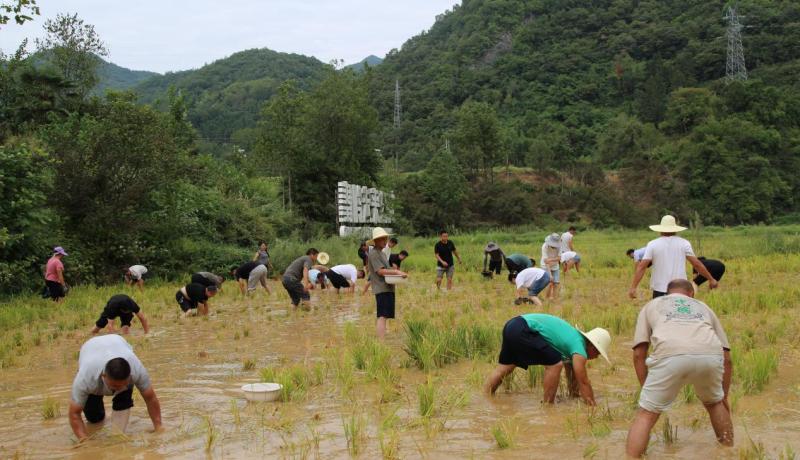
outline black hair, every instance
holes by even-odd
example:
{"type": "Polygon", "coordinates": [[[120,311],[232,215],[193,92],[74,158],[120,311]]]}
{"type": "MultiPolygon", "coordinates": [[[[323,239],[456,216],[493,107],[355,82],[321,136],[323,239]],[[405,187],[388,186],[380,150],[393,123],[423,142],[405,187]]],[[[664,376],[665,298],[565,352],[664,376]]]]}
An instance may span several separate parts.
{"type": "Polygon", "coordinates": [[[517,274],[518,273],[514,271],[510,271],[508,275],[508,281],[513,283],[515,281],[517,274]]]}
{"type": "Polygon", "coordinates": [[[358,271],[357,269],[357,278],[365,278],[366,276],[366,274],[364,270],[363,269],[359,269],[358,271]]]}
{"type": "Polygon", "coordinates": [[[407,251],[405,250],[401,250],[399,253],[399,255],[401,255],[405,257],[408,257],[409,255],[407,251]]]}
{"type": "Polygon", "coordinates": [[[706,260],[706,257],[704,256],[699,256],[698,259],[699,260],[704,261],[702,260],[706,260]]]}
{"type": "Polygon", "coordinates": [[[635,252],[636,251],[632,248],[631,248],[626,251],[626,255],[629,256],[635,252]]]}
{"type": "Polygon", "coordinates": [[[531,258],[529,258],[529,259],[532,264],[532,266],[536,266],[536,262],[535,259],[531,258]]]}
{"type": "Polygon", "coordinates": [[[439,231],[439,235],[441,235],[445,233],[449,233],[446,231],[448,230],[442,229],[439,231]]]}
{"type": "Polygon", "coordinates": [[[217,286],[212,284],[212,285],[206,287],[206,291],[211,292],[217,292],[218,289],[217,286]]]}
{"type": "Polygon", "coordinates": [[[389,241],[393,243],[394,244],[398,244],[398,239],[395,237],[391,237],[389,241]]]}
{"type": "Polygon", "coordinates": [[[236,274],[236,270],[237,271],[239,267],[235,265],[231,267],[229,273],[231,273],[235,278],[236,274]]]}
{"type": "Polygon", "coordinates": [[[319,251],[315,248],[309,248],[306,253],[306,255],[310,256],[319,254],[319,251]]]}
{"type": "Polygon", "coordinates": [[[568,231],[577,231],[577,230],[574,226],[570,226],[568,229],[568,231]]]}
{"type": "Polygon", "coordinates": [[[112,380],[118,381],[127,380],[130,376],[131,371],[130,364],[123,358],[119,357],[109,360],[106,364],[104,372],[106,376],[112,380]]]}

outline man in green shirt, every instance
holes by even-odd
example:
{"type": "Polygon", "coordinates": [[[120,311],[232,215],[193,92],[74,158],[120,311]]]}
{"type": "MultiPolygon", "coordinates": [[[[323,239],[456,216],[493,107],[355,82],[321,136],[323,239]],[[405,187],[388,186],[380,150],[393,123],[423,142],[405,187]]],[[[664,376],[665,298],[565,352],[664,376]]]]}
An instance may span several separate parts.
{"type": "Polygon", "coordinates": [[[522,254],[515,253],[505,258],[506,266],[510,273],[517,273],[527,268],[531,268],[535,265],[535,261],[527,256],[522,254]]]}
{"type": "Polygon", "coordinates": [[[486,382],[485,391],[492,395],[505,377],[517,367],[525,369],[530,365],[545,365],[545,371],[543,379],[544,399],[545,403],[554,403],[563,362],[571,362],[579,387],[580,394],[585,403],[591,406],[596,405],[593,390],[587,375],[586,362],[601,355],[608,361],[607,353],[611,342],[610,334],[604,329],[596,328],[586,333],[577,329],[562,319],[548,314],[532,313],[515,317],[506,323],[503,330],[503,338],[499,360],[499,364],[486,382]]]}

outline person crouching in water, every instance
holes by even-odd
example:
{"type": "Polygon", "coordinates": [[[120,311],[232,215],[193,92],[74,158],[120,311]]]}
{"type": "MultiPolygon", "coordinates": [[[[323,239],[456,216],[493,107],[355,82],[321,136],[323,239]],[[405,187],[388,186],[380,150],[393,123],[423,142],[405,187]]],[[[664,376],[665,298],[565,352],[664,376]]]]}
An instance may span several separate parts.
{"type": "Polygon", "coordinates": [[[146,335],[149,331],[149,325],[147,320],[140,308],[132,298],[124,294],[117,294],[110,298],[95,325],[91,334],[96,334],[108,324],[108,332],[114,332],[114,319],[119,317],[123,334],[128,334],[132,319],[135,314],[140,321],[146,335]]]}
{"type": "Polygon", "coordinates": [[[184,314],[184,316],[188,316],[190,310],[195,309],[199,315],[208,315],[209,310],[208,299],[216,295],[218,290],[216,285],[206,286],[196,283],[190,283],[180,289],[176,294],[176,300],[184,314]]]}
{"type": "Polygon", "coordinates": [[[517,367],[527,369],[529,365],[545,365],[543,380],[543,402],[550,404],[554,403],[563,362],[571,362],[581,398],[587,405],[596,406],[593,390],[587,373],[587,361],[602,355],[608,362],[608,351],[611,341],[611,336],[605,329],[596,328],[586,333],[577,329],[562,319],[548,314],[531,313],[515,317],[506,323],[503,330],[499,364],[490,376],[484,387],[486,393],[493,395],[505,377],[517,367]]]}
{"type": "Polygon", "coordinates": [[[543,305],[538,296],[550,283],[550,277],[549,272],[537,267],[532,267],[525,269],[518,273],[514,272],[509,273],[508,280],[516,285],[516,292],[517,298],[514,304],[528,303],[532,303],[538,306],[543,305]]]}

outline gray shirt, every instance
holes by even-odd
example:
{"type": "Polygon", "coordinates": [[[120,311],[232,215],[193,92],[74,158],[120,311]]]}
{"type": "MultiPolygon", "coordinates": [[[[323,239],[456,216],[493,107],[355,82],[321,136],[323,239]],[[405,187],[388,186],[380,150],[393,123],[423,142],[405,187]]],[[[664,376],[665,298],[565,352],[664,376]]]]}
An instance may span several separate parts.
{"type": "Polygon", "coordinates": [[[390,269],[391,267],[384,253],[381,251],[371,248],[368,254],[368,267],[371,274],[369,280],[374,294],[378,294],[395,291],[394,285],[386,283],[385,278],[377,273],[382,268],[390,269]]]}
{"type": "Polygon", "coordinates": [[[310,269],[312,268],[313,264],[310,256],[303,256],[294,260],[287,268],[284,273],[284,277],[288,277],[290,280],[297,281],[302,281],[303,277],[303,271],[304,267],[310,269]]]}
{"type": "Polygon", "coordinates": [[[198,272],[197,274],[206,279],[214,283],[217,287],[221,286],[223,282],[223,278],[222,277],[210,272],[198,272]]]}
{"type": "Polygon", "coordinates": [[[103,336],[95,337],[85,342],[80,351],[79,358],[79,368],[72,386],[72,400],[81,407],[85,405],[89,395],[109,396],[116,394],[106,386],[102,378],[102,374],[108,361],[115,358],[123,358],[129,363],[131,370],[128,387],[123,392],[133,384],[141,392],[151,388],[149,374],[124,338],[115,334],[109,334],[103,336]]]}

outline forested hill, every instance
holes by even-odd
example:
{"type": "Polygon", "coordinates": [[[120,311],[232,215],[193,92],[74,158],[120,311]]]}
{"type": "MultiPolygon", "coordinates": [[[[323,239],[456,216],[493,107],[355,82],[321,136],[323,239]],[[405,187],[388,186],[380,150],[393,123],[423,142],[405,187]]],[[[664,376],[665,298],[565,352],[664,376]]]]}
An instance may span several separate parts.
{"type": "MultiPolygon", "coordinates": [[[[685,0],[466,0],[438,18],[434,26],[427,32],[408,40],[400,50],[393,50],[375,71],[372,87],[384,126],[392,125],[394,78],[400,79],[404,119],[400,136],[386,135],[388,146],[399,141],[409,169],[422,167],[427,156],[422,154],[432,134],[437,138],[455,123],[453,110],[469,99],[486,102],[497,111],[509,136],[509,151],[512,163],[535,166],[542,161],[554,162],[557,166],[596,152],[598,137],[612,118],[624,112],[644,122],[664,122],[669,94],[680,87],[707,86],[725,75],[726,47],[724,9],[726,2],[685,0]]],[[[744,20],[744,50],[751,77],[778,87],[796,87],[800,53],[800,3],[788,0],[769,2],[746,0],[737,3],[744,20]]]]}
{"type": "Polygon", "coordinates": [[[131,70],[106,61],[101,58],[97,58],[101,61],[97,69],[98,83],[94,90],[97,94],[103,94],[107,89],[120,90],[125,90],[129,89],[145,80],[159,75],[158,73],[147,71],[131,70]]]}
{"type": "Polygon", "coordinates": [[[157,100],[166,101],[169,88],[173,87],[181,92],[188,107],[189,118],[201,137],[216,143],[236,141],[236,134],[246,138],[251,136],[250,130],[255,127],[262,106],[287,79],[295,80],[299,88],[308,89],[320,80],[327,65],[314,58],[295,54],[282,53],[263,48],[242,51],[197,69],[170,73],[148,79],[134,88],[143,103],[152,103],[157,100]]]}

